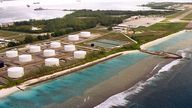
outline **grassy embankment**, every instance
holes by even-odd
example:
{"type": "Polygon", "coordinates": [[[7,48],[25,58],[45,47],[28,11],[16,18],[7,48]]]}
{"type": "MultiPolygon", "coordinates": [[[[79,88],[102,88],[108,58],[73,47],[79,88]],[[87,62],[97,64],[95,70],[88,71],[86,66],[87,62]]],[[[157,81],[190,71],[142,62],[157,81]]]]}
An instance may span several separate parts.
{"type": "Polygon", "coordinates": [[[167,22],[169,23],[158,23],[149,27],[146,28],[144,27],[137,28],[136,31],[139,31],[143,33],[139,34],[136,34],[133,36],[133,40],[134,39],[140,43],[141,44],[142,44],[152,41],[156,39],[161,38],[168,35],[172,34],[184,29],[187,24],[187,23],[178,22],[176,23],[171,23],[167,22]]]}
{"type": "Polygon", "coordinates": [[[172,19],[177,17],[189,11],[190,10],[182,10],[184,11],[179,11],[173,14],[167,16],[167,19],[172,19]]]}
{"type": "Polygon", "coordinates": [[[181,19],[184,20],[191,21],[192,19],[192,13],[188,15],[181,19]]]}
{"type": "Polygon", "coordinates": [[[24,39],[26,35],[29,35],[26,33],[14,32],[10,31],[6,31],[0,30],[0,37],[3,38],[8,39],[12,39],[23,40],[24,39]]]}
{"type": "Polygon", "coordinates": [[[166,19],[160,22],[168,22],[173,19],[180,16],[181,15],[189,11],[190,10],[184,10],[182,11],[178,11],[173,14],[166,16],[166,19]]]}

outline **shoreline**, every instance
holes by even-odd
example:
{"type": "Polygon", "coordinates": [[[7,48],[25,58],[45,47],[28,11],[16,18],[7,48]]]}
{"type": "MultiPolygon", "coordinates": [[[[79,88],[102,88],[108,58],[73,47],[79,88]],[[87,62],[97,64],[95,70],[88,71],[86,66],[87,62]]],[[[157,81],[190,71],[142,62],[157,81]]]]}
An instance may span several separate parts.
{"type": "Polygon", "coordinates": [[[181,31],[174,33],[164,37],[154,40],[150,42],[144,44],[139,47],[142,49],[146,49],[150,47],[158,44],[169,39],[174,37],[182,33],[186,32],[186,30],[181,30],[181,31]]]}
{"type": "Polygon", "coordinates": [[[70,69],[65,70],[58,72],[55,73],[50,75],[46,75],[41,77],[29,80],[19,85],[13,87],[7,88],[0,90],[0,95],[1,93],[0,98],[1,98],[5,97],[15,92],[20,91],[20,89],[18,89],[18,87],[24,90],[33,85],[43,82],[56,78],[60,77],[61,76],[72,73],[75,71],[85,68],[86,68],[90,66],[94,65],[107,60],[117,57],[121,55],[124,55],[129,53],[140,52],[137,50],[133,50],[131,51],[125,51],[110,55],[106,57],[90,62],[84,64],[70,69]]]}
{"type": "Polygon", "coordinates": [[[122,70],[118,75],[106,80],[99,84],[85,91],[81,96],[77,96],[72,98],[68,100],[63,103],[59,104],[52,104],[45,107],[47,108],[51,108],[55,106],[59,108],[68,107],[72,108],[76,108],[78,104],[78,107],[80,108],[92,108],[96,106],[105,101],[112,96],[115,95],[120,92],[125,91],[128,89],[126,88],[130,88],[136,84],[141,81],[144,81],[148,79],[158,72],[156,71],[152,71],[156,66],[158,64],[162,64],[162,66],[172,61],[173,60],[153,57],[148,57],[131,66],[126,69],[122,70]],[[145,68],[137,68],[139,67],[143,67],[146,66],[145,68]],[[152,62],[147,62],[147,61],[151,61],[152,62]],[[86,100],[86,102],[83,101],[86,100]]]}
{"type": "MultiPolygon", "coordinates": [[[[41,77],[29,80],[17,86],[12,87],[3,89],[0,90],[0,94],[1,94],[0,98],[3,98],[10,95],[11,94],[15,92],[20,91],[20,89],[18,89],[20,88],[25,90],[26,89],[31,86],[42,82],[56,78],[67,74],[73,73],[75,71],[91,66],[107,60],[123,55],[129,54],[130,53],[139,52],[139,50],[131,50],[129,51],[125,51],[116,53],[100,59],[90,62],[84,64],[76,67],[58,72],[55,73],[50,75],[46,75],[41,77]],[[18,87],[19,87],[19,88],[16,88],[18,87]]],[[[185,30],[181,30],[183,31],[180,31],[176,33],[166,36],[162,38],[157,39],[153,41],[147,43],[140,46],[140,48],[147,48],[154,45],[158,44],[171,38],[177,35],[178,34],[185,32],[185,30]]]]}
{"type": "MultiPolygon", "coordinates": [[[[114,96],[119,94],[128,92],[129,90],[130,96],[135,96],[130,94],[132,93],[130,92],[135,92],[131,90],[137,90],[133,88],[137,87],[138,84],[143,83],[144,83],[149,80],[149,79],[155,77],[153,76],[158,74],[160,69],[173,61],[175,60],[171,60],[167,59],[169,60],[163,60],[163,62],[159,63],[159,64],[154,66],[154,67],[149,67],[149,69],[144,72],[145,74],[139,78],[134,82],[131,83],[127,85],[127,89],[122,89],[122,90],[121,92],[117,92],[116,94],[110,96],[106,99],[103,101],[99,103],[95,104],[94,108],[102,108],[103,104],[104,106],[108,104],[105,104],[105,101],[106,103],[108,99],[113,97],[114,96]],[[157,69],[156,67],[157,65],[158,67],[157,69]]],[[[151,64],[153,64],[152,62],[151,64]]]]}

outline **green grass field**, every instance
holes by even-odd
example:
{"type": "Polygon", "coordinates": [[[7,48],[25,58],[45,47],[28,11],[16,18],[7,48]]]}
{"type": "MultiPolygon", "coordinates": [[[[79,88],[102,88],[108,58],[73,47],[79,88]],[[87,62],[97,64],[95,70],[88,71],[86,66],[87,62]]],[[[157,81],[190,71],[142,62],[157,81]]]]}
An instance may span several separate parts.
{"type": "Polygon", "coordinates": [[[133,38],[138,41],[142,44],[143,44],[156,39],[167,36],[168,35],[172,34],[184,29],[187,24],[188,23],[183,23],[180,22],[176,23],[158,23],[149,27],[141,27],[135,30],[138,31],[143,31],[143,33],[139,34],[135,34],[133,38]]]}
{"type": "Polygon", "coordinates": [[[10,39],[23,40],[24,39],[26,35],[30,35],[28,33],[24,33],[16,32],[8,31],[0,30],[0,38],[10,39]]]}
{"type": "Polygon", "coordinates": [[[183,14],[188,11],[190,10],[182,10],[184,11],[179,11],[171,15],[168,15],[167,18],[170,19],[175,18],[181,15],[182,14],[183,14]]]}
{"type": "Polygon", "coordinates": [[[192,13],[188,15],[183,18],[182,19],[182,20],[186,20],[191,21],[192,19],[192,13]]]}

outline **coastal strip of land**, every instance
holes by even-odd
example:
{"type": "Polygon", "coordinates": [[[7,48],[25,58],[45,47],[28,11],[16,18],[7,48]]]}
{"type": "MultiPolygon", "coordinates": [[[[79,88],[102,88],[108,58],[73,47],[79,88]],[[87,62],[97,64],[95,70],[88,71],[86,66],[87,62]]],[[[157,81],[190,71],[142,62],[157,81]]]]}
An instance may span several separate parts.
{"type": "Polygon", "coordinates": [[[49,75],[48,75],[41,77],[30,80],[23,83],[17,86],[12,87],[0,90],[0,95],[1,93],[0,98],[1,98],[5,97],[15,92],[20,90],[20,89],[24,90],[24,89],[28,88],[28,87],[38,83],[46,81],[52,79],[57,78],[57,77],[72,73],[72,72],[88,67],[99,63],[105,61],[119,56],[125,54],[131,53],[138,52],[138,50],[133,50],[135,51],[127,51],[121,52],[107,56],[107,57],[96,60],[92,62],[87,63],[73,68],[62,71],[49,75]]]}
{"type": "Polygon", "coordinates": [[[181,30],[183,31],[180,31],[176,33],[169,35],[165,37],[160,38],[153,41],[147,43],[140,46],[141,49],[146,49],[154,45],[156,45],[162,42],[174,37],[180,34],[185,32],[185,30],[181,30]]]}
{"type": "MultiPolygon", "coordinates": [[[[125,51],[110,55],[106,57],[96,60],[92,62],[87,63],[73,68],[62,71],[49,75],[48,75],[38,78],[33,79],[25,82],[17,86],[12,87],[0,90],[0,94],[1,94],[0,98],[6,97],[7,96],[11,94],[20,90],[21,89],[26,89],[32,85],[42,82],[52,79],[57,78],[57,77],[65,75],[76,71],[82,69],[96,64],[113,58],[121,55],[126,54],[137,52],[139,51],[137,50],[133,50],[131,51],[125,51]]],[[[170,35],[166,37],[159,39],[153,41],[148,43],[141,46],[141,48],[147,48],[151,46],[155,45],[161,42],[169,39],[172,38],[178,34],[185,31],[180,31],[182,32],[175,33],[174,35],[170,35]]]]}
{"type": "MultiPolygon", "coordinates": [[[[110,97],[119,93],[123,91],[126,91],[127,89],[132,87],[139,82],[144,82],[153,76],[158,73],[159,69],[160,69],[166,65],[173,61],[173,59],[165,59],[158,57],[152,56],[150,56],[146,58],[127,68],[123,70],[117,75],[109,79],[107,79],[101,83],[85,91],[81,96],[77,96],[70,99],[63,103],[59,104],[57,103],[49,105],[45,108],[51,108],[54,106],[56,106],[58,108],[69,107],[73,108],[78,106],[78,108],[92,108],[100,104],[110,97]]],[[[157,44],[179,35],[180,34],[184,32],[186,32],[184,30],[177,33],[170,35],[165,38],[158,39],[154,41],[144,44],[145,45],[149,45],[145,48],[149,48],[149,47],[157,44]]],[[[180,42],[176,45],[175,45],[168,47],[167,51],[176,51],[171,49],[170,48],[170,47],[174,47],[178,49],[186,48],[186,46],[191,46],[191,44],[183,44],[183,42],[180,42]],[[179,43],[179,48],[178,46],[179,43]]],[[[112,100],[112,103],[117,103],[118,101],[118,97],[116,100],[112,100]]],[[[185,41],[185,43],[191,43],[192,40],[188,40],[190,41],[185,41]]]]}

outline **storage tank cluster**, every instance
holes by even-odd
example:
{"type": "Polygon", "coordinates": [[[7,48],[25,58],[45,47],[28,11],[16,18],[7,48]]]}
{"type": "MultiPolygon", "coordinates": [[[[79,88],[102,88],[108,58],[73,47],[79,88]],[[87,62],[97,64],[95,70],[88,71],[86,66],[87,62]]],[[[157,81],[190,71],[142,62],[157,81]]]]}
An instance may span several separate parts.
{"type": "MultiPolygon", "coordinates": [[[[13,58],[18,57],[20,62],[28,62],[32,61],[32,55],[28,54],[18,55],[18,51],[6,51],[5,53],[6,57],[11,58],[13,58]]],[[[7,69],[7,73],[8,77],[12,78],[16,78],[14,79],[19,78],[20,78],[24,76],[24,68],[22,67],[12,67],[7,69]]]]}
{"type": "Polygon", "coordinates": [[[87,38],[91,37],[91,32],[85,31],[81,32],[80,31],[79,35],[68,35],[68,40],[71,41],[79,41],[80,40],[79,37],[87,38]]]}
{"type": "MultiPolygon", "coordinates": [[[[18,55],[18,51],[6,51],[6,57],[11,58],[13,58],[18,57],[19,61],[24,63],[32,61],[32,56],[33,55],[29,54],[18,55]]],[[[77,59],[84,59],[86,56],[86,51],[76,51],[76,46],[72,44],[68,44],[70,45],[64,45],[64,51],[69,52],[73,52],[74,58],[77,59]]],[[[24,68],[22,67],[11,67],[7,69],[7,71],[8,77],[13,78],[20,78],[24,76],[24,68]]],[[[60,64],[60,60],[57,58],[48,58],[44,60],[45,66],[59,66],[60,64]]],[[[46,57],[52,57],[56,55],[56,54],[55,50],[51,49],[46,49],[44,50],[43,51],[43,55],[46,57]]],[[[30,53],[34,53],[41,52],[41,46],[34,45],[30,45],[32,46],[29,46],[29,51],[30,53]]],[[[59,42],[51,42],[50,44],[50,48],[57,48],[61,47],[61,43],[59,42]]],[[[79,35],[69,35],[68,39],[72,41],[78,41],[79,39],[79,35]]],[[[89,34],[86,34],[85,32],[85,34],[87,38],[89,34]]]]}

